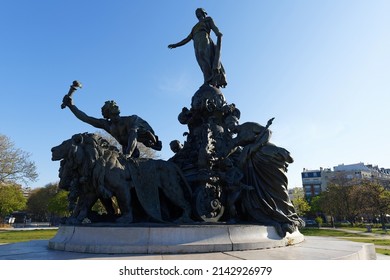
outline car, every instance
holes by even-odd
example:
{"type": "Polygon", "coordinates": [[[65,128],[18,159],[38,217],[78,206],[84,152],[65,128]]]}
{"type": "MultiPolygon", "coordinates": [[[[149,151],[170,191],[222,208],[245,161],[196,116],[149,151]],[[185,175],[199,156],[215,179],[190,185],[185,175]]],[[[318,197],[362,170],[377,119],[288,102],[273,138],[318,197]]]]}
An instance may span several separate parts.
{"type": "Polygon", "coordinates": [[[305,220],[305,227],[313,227],[318,226],[317,222],[314,220],[305,220]]]}

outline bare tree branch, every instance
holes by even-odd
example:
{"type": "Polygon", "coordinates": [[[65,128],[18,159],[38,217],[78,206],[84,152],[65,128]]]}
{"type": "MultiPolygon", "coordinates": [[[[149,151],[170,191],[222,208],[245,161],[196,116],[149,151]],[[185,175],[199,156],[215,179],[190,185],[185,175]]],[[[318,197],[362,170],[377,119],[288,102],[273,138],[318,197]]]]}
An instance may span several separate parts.
{"type": "Polygon", "coordinates": [[[31,155],[30,154],[15,147],[14,144],[7,136],[0,134],[0,182],[3,183],[10,182],[21,183],[19,182],[27,183],[30,181],[35,181],[38,176],[36,169],[35,163],[29,159],[31,155]]]}

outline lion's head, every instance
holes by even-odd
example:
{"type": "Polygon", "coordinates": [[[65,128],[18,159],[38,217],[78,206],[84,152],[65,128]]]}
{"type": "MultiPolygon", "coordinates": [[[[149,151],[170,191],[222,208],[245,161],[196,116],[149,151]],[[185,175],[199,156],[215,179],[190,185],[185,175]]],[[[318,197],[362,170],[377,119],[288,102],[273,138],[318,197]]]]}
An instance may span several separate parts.
{"type": "Polygon", "coordinates": [[[96,161],[107,153],[107,151],[118,152],[116,148],[110,145],[108,141],[98,135],[89,133],[74,134],[70,139],[63,141],[60,145],[56,146],[51,149],[53,162],[61,160],[61,166],[59,171],[60,183],[64,189],[69,188],[69,184],[76,179],[79,180],[85,180],[92,175],[91,174],[93,168],[96,161]]]}

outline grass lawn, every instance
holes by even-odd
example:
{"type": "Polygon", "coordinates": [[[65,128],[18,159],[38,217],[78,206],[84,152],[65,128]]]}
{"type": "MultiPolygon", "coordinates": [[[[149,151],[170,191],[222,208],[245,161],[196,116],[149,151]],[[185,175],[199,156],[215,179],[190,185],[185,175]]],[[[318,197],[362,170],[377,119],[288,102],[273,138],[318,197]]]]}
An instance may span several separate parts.
{"type": "Polygon", "coordinates": [[[340,237],[366,237],[365,235],[356,233],[349,233],[337,230],[329,229],[307,228],[304,228],[300,229],[300,231],[303,235],[312,236],[321,236],[340,237]]]}
{"type": "MultiPolygon", "coordinates": [[[[390,235],[390,231],[386,231],[386,232],[381,228],[374,228],[374,226],[371,230],[373,231],[371,232],[375,234],[390,235]]],[[[348,230],[352,230],[356,231],[367,232],[367,228],[359,227],[343,227],[343,229],[348,230]]]]}
{"type": "Polygon", "coordinates": [[[390,256],[390,250],[388,249],[376,248],[376,253],[377,253],[390,256]]]}
{"type": "Polygon", "coordinates": [[[366,237],[368,238],[357,238],[347,237],[343,239],[345,239],[356,242],[371,243],[376,244],[374,245],[385,246],[390,246],[390,239],[381,239],[366,237]]]}
{"type": "Polygon", "coordinates": [[[28,241],[35,240],[46,240],[50,239],[56,235],[57,231],[56,229],[46,229],[42,230],[40,229],[39,230],[35,230],[13,231],[1,231],[0,234],[0,243],[12,243],[28,241]]]}

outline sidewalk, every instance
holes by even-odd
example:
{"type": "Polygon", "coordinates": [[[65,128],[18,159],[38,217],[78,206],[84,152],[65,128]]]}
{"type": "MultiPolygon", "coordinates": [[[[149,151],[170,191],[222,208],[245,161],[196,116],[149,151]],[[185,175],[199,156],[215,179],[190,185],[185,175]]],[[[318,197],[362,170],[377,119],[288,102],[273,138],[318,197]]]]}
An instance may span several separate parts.
{"type": "MultiPolygon", "coordinates": [[[[374,246],[371,244],[354,242],[332,237],[305,236],[305,242],[292,246],[269,249],[258,250],[236,251],[195,254],[169,254],[163,255],[157,254],[153,255],[143,254],[96,254],[80,253],[52,250],[48,248],[48,240],[38,240],[9,244],[0,244],[0,260],[68,260],[72,259],[77,260],[85,259],[94,260],[103,259],[132,260],[235,260],[311,260],[364,259],[370,251],[367,246],[374,246]]],[[[380,254],[376,254],[376,260],[390,260],[390,256],[380,254]]],[[[367,237],[375,238],[377,236],[383,239],[383,235],[378,235],[367,233],[367,237]]],[[[23,229],[0,229],[0,230],[31,230],[31,228],[23,229]]],[[[387,249],[390,246],[382,246],[387,249]]],[[[357,233],[354,231],[346,231],[348,232],[357,233]]],[[[386,235],[386,239],[390,237],[386,235]]],[[[337,229],[343,231],[347,230],[337,229]]]]}
{"type": "Polygon", "coordinates": [[[9,244],[0,245],[0,260],[102,260],[371,260],[375,259],[375,251],[372,244],[368,244],[349,241],[328,237],[319,237],[309,236],[303,242],[296,245],[284,247],[268,249],[239,251],[231,251],[207,253],[171,254],[100,254],[80,253],[54,250],[48,249],[48,240],[38,240],[9,244]]]}

